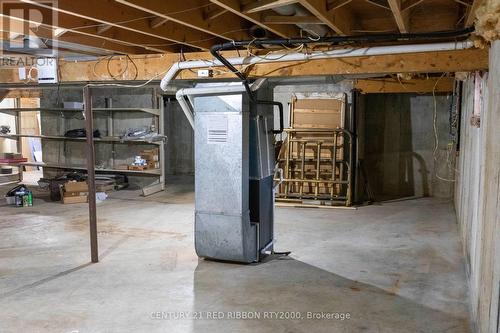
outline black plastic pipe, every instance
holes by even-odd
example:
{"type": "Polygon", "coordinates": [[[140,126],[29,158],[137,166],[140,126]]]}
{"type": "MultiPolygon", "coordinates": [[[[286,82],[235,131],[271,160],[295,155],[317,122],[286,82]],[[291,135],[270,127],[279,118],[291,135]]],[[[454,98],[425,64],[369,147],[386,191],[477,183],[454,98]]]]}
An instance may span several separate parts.
{"type": "Polygon", "coordinates": [[[278,106],[280,114],[280,130],[273,131],[274,134],[282,133],[283,129],[283,107],[282,103],[274,101],[263,101],[257,100],[251,90],[248,78],[233,65],[223,56],[221,55],[220,51],[253,45],[258,46],[270,45],[293,46],[299,44],[304,44],[323,43],[334,44],[348,43],[378,42],[415,41],[420,40],[457,38],[467,36],[474,31],[474,26],[459,30],[443,31],[424,33],[410,33],[396,34],[392,33],[344,36],[339,36],[321,37],[317,39],[313,39],[306,37],[286,39],[258,39],[242,41],[233,41],[215,45],[211,47],[210,51],[212,55],[239,78],[243,83],[251,101],[258,104],[278,106]]]}

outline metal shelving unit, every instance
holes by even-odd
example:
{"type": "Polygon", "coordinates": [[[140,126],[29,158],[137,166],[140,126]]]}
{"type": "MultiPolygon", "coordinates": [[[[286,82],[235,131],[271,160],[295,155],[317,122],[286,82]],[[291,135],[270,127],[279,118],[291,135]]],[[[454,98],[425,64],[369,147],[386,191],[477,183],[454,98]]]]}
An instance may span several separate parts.
{"type": "MultiPolygon", "coordinates": [[[[129,170],[110,168],[100,168],[96,167],[95,171],[101,173],[114,173],[144,176],[159,177],[158,184],[153,185],[143,189],[144,194],[149,194],[163,190],[165,177],[164,173],[165,153],[165,144],[164,140],[156,141],[145,139],[125,139],[115,136],[105,136],[100,138],[94,138],[95,143],[100,143],[130,145],[136,144],[149,145],[159,148],[159,169],[140,170],[129,170]]],[[[12,139],[20,142],[21,138],[38,138],[42,140],[67,141],[77,141],[86,142],[86,137],[81,137],[75,138],[56,135],[34,135],[20,134],[20,120],[19,113],[24,112],[56,112],[83,113],[84,109],[46,108],[7,108],[5,109],[0,109],[0,112],[12,115],[16,117],[16,122],[17,134],[12,134],[0,135],[0,138],[12,139]]],[[[156,118],[154,122],[157,129],[157,134],[161,136],[164,135],[164,126],[163,103],[159,102],[157,109],[153,108],[91,108],[94,113],[109,113],[108,120],[108,131],[113,134],[113,114],[120,112],[144,112],[149,114],[156,118]]],[[[0,175],[0,185],[10,184],[22,181],[23,166],[30,166],[51,169],[86,171],[88,167],[77,165],[71,165],[54,163],[32,162],[9,164],[18,168],[18,172],[14,174],[19,176],[19,180],[2,183],[2,179],[12,175],[0,175]]]]}
{"type": "MultiPolygon", "coordinates": [[[[14,134],[2,135],[0,133],[0,138],[13,139],[17,140],[19,138],[37,138],[49,140],[53,140],[76,141],[84,141],[87,139],[83,138],[75,138],[60,136],[35,135],[14,134]]],[[[94,142],[103,142],[129,144],[134,144],[132,143],[141,144],[148,144],[161,145],[161,141],[140,140],[126,139],[126,140],[119,137],[103,137],[101,138],[94,138],[94,142]]]]}
{"type": "MultiPolygon", "coordinates": [[[[20,112],[32,112],[36,111],[45,112],[78,112],[83,113],[85,110],[81,109],[55,108],[7,108],[3,109],[0,109],[0,112],[11,114],[16,114],[20,112]]],[[[144,112],[152,114],[156,116],[160,116],[161,111],[160,109],[146,108],[93,108],[92,111],[95,112],[112,112],[116,111],[125,112],[144,112]]]]}
{"type": "MultiPolygon", "coordinates": [[[[17,169],[11,174],[0,174],[0,186],[3,185],[15,184],[20,182],[23,180],[22,175],[22,167],[20,166],[20,162],[11,162],[7,163],[3,162],[0,162],[0,166],[11,166],[17,169]]],[[[16,112],[8,111],[9,110],[16,110],[15,109],[8,109],[0,109],[0,112],[6,111],[5,114],[10,114],[15,116],[15,128],[17,134],[21,131],[21,119],[16,112]]],[[[9,139],[17,141],[17,151],[22,153],[22,142],[21,137],[13,137],[9,139]]],[[[21,101],[17,98],[14,105],[18,107],[21,101]]],[[[6,137],[1,135],[0,137],[6,137]]]]}
{"type": "MultiPolygon", "coordinates": [[[[74,170],[87,170],[86,166],[79,166],[59,164],[38,162],[25,162],[18,165],[23,166],[29,166],[46,168],[51,169],[74,170]]],[[[141,175],[158,176],[162,175],[161,169],[152,169],[139,171],[137,170],[107,169],[109,168],[95,168],[96,172],[117,173],[124,173],[141,175]]]]}

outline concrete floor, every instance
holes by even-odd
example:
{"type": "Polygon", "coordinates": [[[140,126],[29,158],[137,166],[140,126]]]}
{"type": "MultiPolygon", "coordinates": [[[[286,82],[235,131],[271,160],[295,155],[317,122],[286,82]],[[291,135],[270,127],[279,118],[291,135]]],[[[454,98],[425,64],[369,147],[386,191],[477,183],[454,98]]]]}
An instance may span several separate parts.
{"type": "Polygon", "coordinates": [[[354,210],[276,208],[277,250],[291,250],[291,257],[272,258],[258,265],[241,265],[199,260],[193,252],[193,185],[177,182],[167,192],[148,198],[138,198],[129,191],[118,192],[98,207],[100,264],[89,264],[87,205],[65,205],[36,200],[33,208],[17,208],[0,205],[0,332],[333,332],[469,332],[467,291],[462,256],[451,202],[430,198],[368,206],[354,210]],[[291,320],[206,320],[176,319],[180,312],[199,312],[206,317],[208,311],[220,311],[225,317],[236,311],[273,311],[296,311],[307,317],[307,312],[338,312],[350,314],[351,320],[313,319],[291,320]]]}

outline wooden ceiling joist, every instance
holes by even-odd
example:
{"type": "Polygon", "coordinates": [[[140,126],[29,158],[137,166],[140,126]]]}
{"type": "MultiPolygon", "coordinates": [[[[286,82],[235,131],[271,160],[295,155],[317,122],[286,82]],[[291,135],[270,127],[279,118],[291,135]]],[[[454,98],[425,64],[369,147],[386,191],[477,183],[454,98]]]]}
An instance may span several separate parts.
{"type": "Polygon", "coordinates": [[[406,11],[422,3],[425,0],[406,0],[402,5],[401,11],[405,12],[406,11]]]}
{"type": "Polygon", "coordinates": [[[150,19],[150,27],[154,29],[155,29],[166,23],[169,20],[166,18],[159,17],[155,17],[150,19]]]}
{"type": "MultiPolygon", "coordinates": [[[[149,21],[150,15],[133,8],[124,5],[111,0],[88,0],[84,1],[64,0],[58,0],[58,5],[56,9],[58,12],[109,25],[122,29],[156,38],[164,40],[172,43],[176,43],[199,49],[208,50],[213,43],[210,39],[211,36],[205,33],[181,26],[173,22],[167,22],[162,26],[155,28],[151,28],[149,21]]],[[[32,0],[20,0],[41,7],[48,7],[48,5],[32,0]]]]}
{"type": "Polygon", "coordinates": [[[271,24],[325,24],[315,16],[285,16],[273,15],[269,15],[264,18],[264,23],[271,24]]]}
{"type": "Polygon", "coordinates": [[[108,46],[106,50],[122,54],[126,49],[136,53],[177,53],[183,51],[188,53],[199,50],[207,50],[214,45],[224,41],[241,40],[249,40],[262,33],[255,26],[265,29],[269,38],[281,37],[288,38],[302,36],[301,25],[321,24],[322,35],[347,35],[355,33],[408,32],[425,32],[456,29],[473,24],[475,12],[482,0],[398,0],[194,0],[169,1],[149,0],[58,0],[58,6],[53,7],[43,1],[35,0],[20,0],[12,3],[18,3],[57,13],[57,19],[46,28],[55,28],[61,38],[68,34],[72,36],[81,36],[93,47],[100,43],[108,46]],[[296,6],[306,12],[298,16],[279,15],[277,9],[283,6],[296,6]]]}
{"type": "MultiPolygon", "coordinates": [[[[368,56],[348,58],[339,58],[311,60],[307,62],[293,62],[259,63],[248,69],[249,77],[283,77],[317,75],[381,74],[389,74],[401,72],[426,73],[437,73],[488,69],[488,49],[470,49],[469,50],[434,52],[407,54],[399,54],[380,56],[368,56]],[[476,59],[472,63],[471,59],[476,59]]],[[[161,73],[168,69],[178,60],[178,56],[171,54],[166,54],[161,57],[157,56],[131,56],[139,70],[137,80],[149,80],[157,73],[161,73]]],[[[63,81],[78,81],[95,80],[93,70],[93,61],[83,63],[61,63],[61,75],[63,81]]],[[[186,60],[206,59],[210,58],[210,54],[206,52],[185,53],[186,60]]],[[[185,70],[176,77],[180,79],[194,79],[198,78],[196,71],[185,70]]],[[[123,61],[114,60],[110,64],[112,72],[123,66],[123,61]]],[[[239,56],[236,51],[222,52],[226,58],[239,56]]],[[[234,74],[222,73],[216,78],[234,78],[234,74]]],[[[130,80],[134,77],[136,73],[131,73],[130,80]]]]}
{"type": "Polygon", "coordinates": [[[403,33],[408,33],[409,31],[408,26],[409,28],[409,13],[407,12],[403,12],[401,8],[402,6],[402,1],[400,0],[388,0],[388,3],[392,12],[397,25],[400,32],[403,33]]]}
{"type": "Polygon", "coordinates": [[[350,13],[344,8],[339,8],[333,11],[328,11],[327,4],[326,0],[300,0],[300,4],[303,6],[315,16],[337,33],[337,34],[342,35],[348,35],[351,31],[352,27],[351,26],[352,19],[350,13]]]}
{"type": "MultiPolygon", "coordinates": [[[[200,2],[196,0],[170,1],[162,1],[164,2],[145,0],[115,0],[120,3],[159,17],[175,22],[179,24],[202,32],[214,36],[227,40],[237,40],[249,38],[247,30],[238,17],[234,19],[214,20],[208,20],[203,13],[202,9],[208,6],[200,6],[200,2]]],[[[222,8],[217,8],[221,11],[226,11],[222,8]]]]}
{"type": "Polygon", "coordinates": [[[241,6],[239,0],[210,0],[210,2],[215,4],[239,16],[244,19],[265,29],[281,37],[287,38],[299,36],[299,30],[295,27],[292,26],[274,25],[264,23],[262,13],[243,13],[241,10],[241,6]]]}
{"type": "Polygon", "coordinates": [[[350,3],[353,0],[335,0],[335,1],[328,3],[327,4],[327,11],[329,11],[329,12],[344,6],[350,3]]]}
{"type": "Polygon", "coordinates": [[[225,9],[221,8],[217,8],[217,9],[209,11],[206,12],[204,16],[205,20],[209,20],[207,21],[213,20],[229,12],[225,9]]]}
{"type": "Polygon", "coordinates": [[[104,24],[97,27],[97,34],[101,34],[111,29],[112,28],[114,28],[110,25],[104,24]]]}
{"type": "MultiPolygon", "coordinates": [[[[153,47],[148,49],[141,47],[128,41],[123,41],[97,34],[96,26],[91,28],[95,31],[89,34],[84,31],[70,29],[69,27],[76,27],[75,22],[65,22],[65,18],[60,18],[57,26],[53,26],[41,25],[37,28],[36,35],[43,38],[54,39],[55,35],[55,31],[59,30],[64,33],[58,35],[57,40],[70,43],[84,45],[105,50],[109,52],[124,54],[135,54],[157,52],[166,52],[164,51],[153,47]]],[[[34,24],[38,24],[38,22],[23,21],[17,17],[4,15],[0,15],[2,22],[2,26],[8,26],[11,31],[16,29],[17,24],[13,24],[3,25],[3,19],[7,19],[20,22],[25,22],[34,24]]],[[[24,31],[18,32],[24,34],[24,31]]]]}
{"type": "Polygon", "coordinates": [[[99,30],[102,25],[89,21],[85,19],[61,13],[58,13],[57,27],[79,35],[84,35],[88,37],[97,37],[110,42],[137,47],[145,50],[163,53],[167,52],[174,53],[178,51],[177,45],[163,45],[166,44],[164,40],[148,36],[145,36],[139,33],[117,29],[112,26],[108,29],[99,30]]]}
{"type": "Polygon", "coordinates": [[[242,12],[247,13],[253,13],[267,10],[292,4],[299,2],[298,0],[261,0],[259,1],[254,1],[246,5],[242,6],[242,12]]]}
{"type": "Polygon", "coordinates": [[[392,9],[388,6],[387,1],[383,0],[364,0],[368,3],[378,7],[381,8],[388,10],[390,10],[392,9]]]}
{"type": "Polygon", "coordinates": [[[476,17],[475,18],[475,13],[482,1],[480,0],[474,0],[472,4],[468,9],[466,15],[465,26],[467,27],[471,26],[474,22],[476,17]]]}

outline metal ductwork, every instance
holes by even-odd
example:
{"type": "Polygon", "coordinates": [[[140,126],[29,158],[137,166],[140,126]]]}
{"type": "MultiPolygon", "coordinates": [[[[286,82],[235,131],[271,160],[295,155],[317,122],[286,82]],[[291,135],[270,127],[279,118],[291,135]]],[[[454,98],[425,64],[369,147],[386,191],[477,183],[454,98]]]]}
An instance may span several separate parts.
{"type": "MultiPolygon", "coordinates": [[[[297,4],[292,4],[284,6],[273,8],[273,11],[281,15],[286,16],[310,16],[311,14],[305,9],[301,6],[297,4]]],[[[297,24],[297,26],[315,36],[322,37],[326,36],[330,30],[326,26],[317,24],[297,24]]]]}

